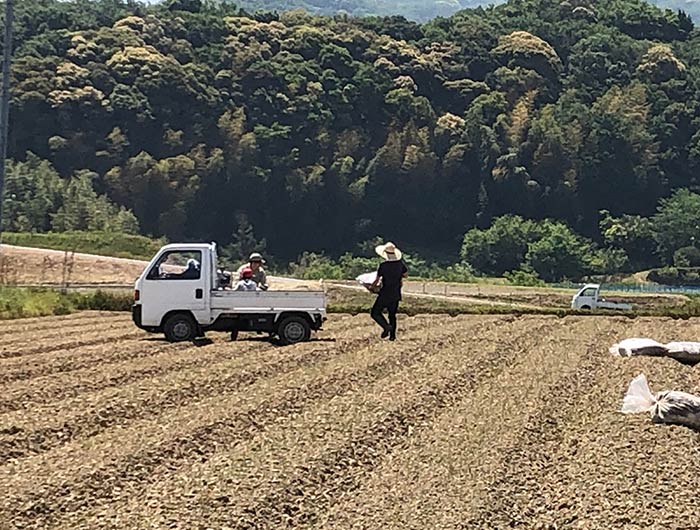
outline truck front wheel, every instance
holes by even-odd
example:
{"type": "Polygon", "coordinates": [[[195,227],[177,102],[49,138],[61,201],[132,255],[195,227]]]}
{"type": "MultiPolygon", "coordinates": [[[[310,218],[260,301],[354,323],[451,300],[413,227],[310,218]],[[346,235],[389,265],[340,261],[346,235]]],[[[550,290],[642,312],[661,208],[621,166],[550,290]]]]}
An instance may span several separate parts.
{"type": "Polygon", "coordinates": [[[310,325],[305,318],[298,316],[290,316],[283,319],[278,328],[278,334],[282,343],[286,345],[307,341],[309,340],[311,333],[310,325]]]}
{"type": "Polygon", "coordinates": [[[171,342],[178,342],[194,340],[198,334],[197,326],[193,318],[187,314],[179,313],[171,316],[167,319],[163,327],[166,339],[171,342]]]}

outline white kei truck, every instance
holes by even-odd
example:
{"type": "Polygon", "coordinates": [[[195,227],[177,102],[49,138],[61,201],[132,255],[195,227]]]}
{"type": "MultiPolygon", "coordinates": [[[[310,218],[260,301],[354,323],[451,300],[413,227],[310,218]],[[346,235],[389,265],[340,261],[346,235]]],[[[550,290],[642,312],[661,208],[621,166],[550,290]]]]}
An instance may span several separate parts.
{"type": "Polygon", "coordinates": [[[320,330],[326,318],[326,294],[322,291],[285,290],[275,291],[235,291],[222,284],[218,273],[216,244],[197,243],[193,244],[170,244],[162,247],[151,260],[135,283],[134,301],[132,316],[135,325],[148,332],[163,333],[170,342],[189,341],[203,336],[206,331],[230,331],[232,340],[236,339],[239,331],[265,332],[278,336],[282,344],[291,344],[310,340],[311,331],[320,330]]]}
{"type": "Polygon", "coordinates": [[[632,310],[632,304],[608,301],[600,297],[600,284],[586,284],[572,297],[571,308],[576,309],[590,310],[601,309],[626,310],[632,310]]]}

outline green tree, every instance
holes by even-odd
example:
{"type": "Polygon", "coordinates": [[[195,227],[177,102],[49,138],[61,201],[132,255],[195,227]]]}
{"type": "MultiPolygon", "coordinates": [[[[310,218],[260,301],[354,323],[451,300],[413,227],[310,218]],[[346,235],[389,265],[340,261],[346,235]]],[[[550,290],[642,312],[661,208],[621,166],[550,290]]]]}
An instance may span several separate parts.
{"type": "Polygon", "coordinates": [[[603,240],[609,247],[620,249],[628,256],[633,269],[638,270],[649,268],[660,264],[656,252],[657,243],[655,237],[655,231],[652,219],[634,215],[623,215],[618,218],[612,217],[607,210],[601,211],[600,229],[603,240]]]}
{"type": "Polygon", "coordinates": [[[670,263],[675,252],[684,247],[691,247],[696,245],[700,236],[700,195],[685,189],[675,191],[670,197],[662,199],[659,203],[656,214],[652,218],[653,228],[659,254],[666,263],[670,263]]]}
{"type": "Polygon", "coordinates": [[[232,235],[231,243],[222,248],[222,255],[232,262],[243,262],[247,261],[251,253],[255,252],[262,253],[266,251],[267,244],[264,238],[260,240],[256,238],[252,224],[249,222],[248,217],[245,213],[241,212],[236,214],[236,228],[232,235]]]}
{"type": "Polygon", "coordinates": [[[544,280],[550,282],[560,281],[564,279],[577,279],[589,272],[589,260],[594,251],[591,243],[575,233],[563,223],[550,221],[544,221],[540,227],[541,232],[539,238],[529,244],[526,256],[526,263],[544,280]]]}
{"type": "Polygon", "coordinates": [[[493,223],[487,230],[473,229],[465,234],[461,249],[461,258],[482,273],[499,276],[507,271],[519,269],[525,261],[529,244],[536,236],[536,225],[532,221],[526,220],[518,216],[505,215],[494,219],[493,223]]]}

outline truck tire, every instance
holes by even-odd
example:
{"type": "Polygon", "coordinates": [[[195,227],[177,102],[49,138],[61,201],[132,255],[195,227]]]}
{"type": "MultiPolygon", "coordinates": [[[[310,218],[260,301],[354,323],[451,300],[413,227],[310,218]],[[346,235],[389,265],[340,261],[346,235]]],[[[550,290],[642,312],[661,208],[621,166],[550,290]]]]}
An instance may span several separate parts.
{"type": "Polygon", "coordinates": [[[163,327],[166,339],[171,342],[181,342],[194,340],[198,334],[197,324],[190,315],[182,313],[179,313],[169,316],[163,327]]]}
{"type": "Polygon", "coordinates": [[[590,310],[591,308],[591,307],[587,305],[584,305],[579,309],[584,310],[590,310]]]}
{"type": "Polygon", "coordinates": [[[280,323],[278,327],[278,334],[281,342],[285,345],[293,344],[308,341],[310,337],[311,333],[310,325],[306,319],[300,316],[293,315],[284,318],[280,323]]]}

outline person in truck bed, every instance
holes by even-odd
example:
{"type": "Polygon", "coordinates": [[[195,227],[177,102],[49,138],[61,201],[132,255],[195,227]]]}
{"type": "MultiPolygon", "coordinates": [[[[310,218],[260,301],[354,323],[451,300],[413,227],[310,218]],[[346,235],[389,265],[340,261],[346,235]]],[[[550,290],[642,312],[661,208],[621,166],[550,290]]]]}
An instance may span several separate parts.
{"type": "Polygon", "coordinates": [[[254,291],[258,290],[258,286],[253,279],[253,273],[252,268],[246,267],[242,269],[240,279],[237,283],[234,289],[236,291],[254,291]]]}
{"type": "Polygon", "coordinates": [[[249,268],[253,271],[253,275],[252,279],[260,290],[268,290],[268,286],[266,273],[262,266],[265,262],[261,254],[255,252],[250,255],[248,263],[241,266],[237,271],[240,276],[244,268],[249,268]]]}

